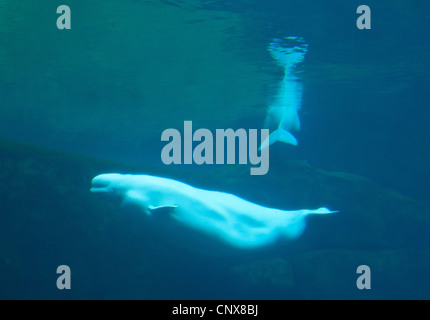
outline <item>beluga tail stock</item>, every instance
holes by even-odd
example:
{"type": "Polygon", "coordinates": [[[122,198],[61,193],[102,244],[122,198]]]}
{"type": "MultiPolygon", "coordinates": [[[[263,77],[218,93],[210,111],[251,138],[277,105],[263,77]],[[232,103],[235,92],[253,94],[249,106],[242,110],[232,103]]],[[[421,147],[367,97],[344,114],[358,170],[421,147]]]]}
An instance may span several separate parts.
{"type": "Polygon", "coordinates": [[[284,69],[284,76],[279,86],[277,94],[270,104],[266,117],[264,127],[274,130],[262,143],[260,147],[261,151],[277,141],[279,141],[296,146],[298,142],[296,138],[291,132],[300,130],[300,121],[298,111],[301,107],[303,86],[297,75],[297,67],[304,59],[308,49],[308,45],[303,38],[297,37],[287,37],[282,39],[275,39],[268,45],[268,50],[278,65],[284,69]]]}

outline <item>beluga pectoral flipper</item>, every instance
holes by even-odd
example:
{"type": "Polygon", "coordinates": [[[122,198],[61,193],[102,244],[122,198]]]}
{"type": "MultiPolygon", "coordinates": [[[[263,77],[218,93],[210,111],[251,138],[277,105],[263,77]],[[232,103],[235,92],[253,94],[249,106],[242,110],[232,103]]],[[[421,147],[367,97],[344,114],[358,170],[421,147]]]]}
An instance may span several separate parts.
{"type": "Polygon", "coordinates": [[[279,141],[293,145],[299,144],[297,140],[291,131],[296,131],[300,129],[300,122],[298,112],[301,105],[303,87],[297,75],[298,72],[297,67],[304,59],[308,49],[308,45],[303,38],[297,37],[288,37],[280,39],[275,39],[268,45],[268,50],[279,66],[284,67],[284,76],[279,86],[278,93],[269,106],[265,122],[265,128],[275,129],[266,140],[261,143],[260,150],[277,141],[279,141]]]}

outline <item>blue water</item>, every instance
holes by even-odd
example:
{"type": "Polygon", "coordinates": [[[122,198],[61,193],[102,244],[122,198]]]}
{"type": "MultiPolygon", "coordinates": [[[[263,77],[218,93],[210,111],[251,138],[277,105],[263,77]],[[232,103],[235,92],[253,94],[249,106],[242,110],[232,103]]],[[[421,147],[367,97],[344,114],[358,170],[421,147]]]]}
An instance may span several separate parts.
{"type": "Polygon", "coordinates": [[[417,0],[366,1],[372,12],[372,30],[358,30],[356,9],[362,1],[175,1],[139,0],[98,3],[72,2],[72,30],[56,29],[56,5],[41,5],[28,0],[0,5],[0,102],[0,139],[28,144],[15,148],[4,142],[1,159],[0,298],[85,299],[201,299],[224,298],[280,299],[349,298],[357,299],[400,298],[429,298],[427,270],[430,264],[427,208],[430,185],[430,132],[428,126],[429,48],[429,2],[417,0]],[[344,216],[313,218],[301,239],[256,253],[240,252],[216,258],[172,244],[154,230],[147,230],[138,213],[124,214],[120,204],[88,193],[92,176],[109,171],[157,174],[192,183],[202,188],[232,192],[255,202],[288,210],[326,205],[344,216]],[[288,36],[304,37],[309,46],[299,74],[303,87],[300,131],[295,132],[299,146],[277,143],[270,147],[270,173],[263,177],[251,176],[245,166],[166,166],[161,161],[161,134],[167,127],[182,130],[184,121],[192,120],[194,128],[262,128],[270,100],[275,96],[284,72],[266,50],[271,40],[288,36]],[[65,263],[72,269],[72,290],[62,292],[56,288],[56,268],[65,263]],[[372,290],[358,290],[356,268],[363,263],[372,268],[372,290]],[[30,145],[51,150],[32,149],[30,145]]]}

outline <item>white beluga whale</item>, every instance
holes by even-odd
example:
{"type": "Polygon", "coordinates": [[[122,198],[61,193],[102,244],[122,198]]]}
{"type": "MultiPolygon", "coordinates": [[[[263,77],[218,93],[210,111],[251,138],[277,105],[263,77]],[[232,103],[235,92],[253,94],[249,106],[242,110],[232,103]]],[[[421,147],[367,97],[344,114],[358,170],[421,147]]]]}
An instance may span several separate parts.
{"type": "Polygon", "coordinates": [[[284,76],[279,86],[277,94],[269,106],[265,122],[264,127],[269,129],[274,130],[265,141],[262,142],[260,149],[265,149],[268,145],[279,141],[293,145],[299,144],[297,140],[291,131],[296,131],[300,129],[300,122],[298,112],[301,106],[303,87],[297,76],[297,65],[304,60],[308,46],[304,39],[299,37],[288,37],[281,39],[275,39],[268,45],[268,50],[277,63],[284,69],[284,76]]]}
{"type": "Polygon", "coordinates": [[[329,214],[335,212],[325,208],[310,210],[305,209],[293,211],[288,211],[264,207],[245,200],[232,194],[196,188],[176,180],[147,175],[126,175],[113,173],[98,175],[92,181],[91,192],[100,192],[119,196],[124,204],[130,204],[138,207],[152,223],[152,228],[159,228],[160,232],[166,229],[164,225],[173,225],[168,232],[182,232],[178,229],[186,229],[186,234],[193,232],[198,235],[197,239],[203,239],[203,235],[207,236],[236,248],[256,248],[271,244],[282,238],[291,240],[300,236],[305,228],[305,218],[311,214],[329,214]]]}

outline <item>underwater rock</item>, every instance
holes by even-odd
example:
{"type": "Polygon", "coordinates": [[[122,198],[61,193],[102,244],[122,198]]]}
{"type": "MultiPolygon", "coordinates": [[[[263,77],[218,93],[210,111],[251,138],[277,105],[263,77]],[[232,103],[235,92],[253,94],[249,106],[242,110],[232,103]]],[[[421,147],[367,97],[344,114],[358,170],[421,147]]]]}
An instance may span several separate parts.
{"type": "Polygon", "coordinates": [[[292,259],[291,263],[296,283],[296,295],[308,298],[316,298],[323,296],[328,299],[403,299],[407,297],[411,299],[423,298],[427,300],[430,296],[428,289],[430,282],[427,272],[430,266],[430,251],[422,249],[376,250],[355,250],[335,249],[333,250],[323,250],[299,254],[292,259]],[[368,265],[371,271],[371,290],[358,290],[356,284],[359,275],[355,271],[359,265],[368,265]]]}
{"type": "Polygon", "coordinates": [[[279,258],[273,258],[249,263],[244,265],[239,265],[232,268],[232,272],[242,283],[242,285],[253,286],[257,287],[268,284],[271,286],[283,289],[289,289],[294,286],[294,277],[292,267],[289,262],[279,258]]]}
{"type": "Polygon", "coordinates": [[[238,283],[250,291],[266,290],[264,298],[273,299],[281,298],[286,299],[347,299],[401,299],[406,296],[412,299],[429,298],[428,288],[430,284],[430,279],[427,275],[427,271],[430,267],[430,251],[417,249],[391,250],[362,250],[328,249],[307,252],[296,254],[284,259],[277,258],[265,259],[250,263],[238,265],[232,268],[231,273],[238,283]],[[360,274],[355,273],[359,265],[368,265],[371,271],[371,290],[359,290],[355,284],[360,274]]]}

